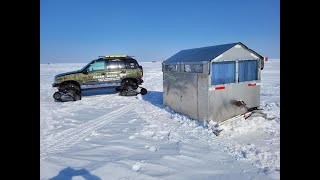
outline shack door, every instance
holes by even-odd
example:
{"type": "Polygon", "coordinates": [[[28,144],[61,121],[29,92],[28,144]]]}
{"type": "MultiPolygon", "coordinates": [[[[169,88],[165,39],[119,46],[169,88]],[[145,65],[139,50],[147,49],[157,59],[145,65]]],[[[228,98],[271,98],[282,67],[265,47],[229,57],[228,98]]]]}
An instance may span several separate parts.
{"type": "Polygon", "coordinates": [[[198,86],[198,78],[197,74],[193,73],[181,73],[181,77],[182,76],[179,83],[181,85],[180,88],[180,98],[181,102],[180,104],[181,112],[185,113],[183,114],[187,114],[192,117],[190,118],[198,119],[198,105],[197,107],[198,99],[198,90],[197,92],[198,86]]]}

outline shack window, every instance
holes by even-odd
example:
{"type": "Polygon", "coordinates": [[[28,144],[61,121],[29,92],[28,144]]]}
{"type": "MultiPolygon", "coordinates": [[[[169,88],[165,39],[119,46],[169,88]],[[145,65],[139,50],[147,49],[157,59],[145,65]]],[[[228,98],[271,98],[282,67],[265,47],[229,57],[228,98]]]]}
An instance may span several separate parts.
{"type": "Polygon", "coordinates": [[[198,73],[202,73],[203,71],[203,65],[201,64],[195,64],[187,65],[188,64],[184,65],[184,72],[198,73]]]}
{"type": "Polygon", "coordinates": [[[245,61],[239,61],[239,70],[238,72],[239,82],[249,81],[256,80],[258,79],[257,72],[258,69],[257,64],[257,60],[249,60],[245,61]]]}
{"type": "Polygon", "coordinates": [[[211,85],[224,84],[231,83],[235,83],[235,75],[236,77],[235,71],[236,67],[236,63],[235,61],[231,61],[229,62],[216,62],[212,63],[212,70],[211,81],[211,85]]]}
{"type": "Polygon", "coordinates": [[[175,71],[176,73],[177,69],[177,65],[176,65],[170,64],[172,65],[166,65],[166,71],[175,71]]]}

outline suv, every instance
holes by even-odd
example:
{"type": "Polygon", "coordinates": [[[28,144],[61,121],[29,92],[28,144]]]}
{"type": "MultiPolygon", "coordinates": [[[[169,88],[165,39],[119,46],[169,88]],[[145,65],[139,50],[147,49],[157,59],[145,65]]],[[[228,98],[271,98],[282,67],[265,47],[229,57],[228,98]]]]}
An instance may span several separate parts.
{"type": "Polygon", "coordinates": [[[52,86],[57,88],[59,90],[53,94],[53,99],[60,101],[74,101],[81,100],[81,91],[92,89],[109,88],[114,88],[118,91],[120,91],[120,95],[129,96],[140,94],[144,95],[148,92],[145,88],[139,87],[143,82],[142,78],[143,74],[143,68],[138,63],[132,56],[119,55],[117,56],[99,56],[99,58],[90,62],[80,70],[59,74],[55,76],[54,82],[52,86]]]}

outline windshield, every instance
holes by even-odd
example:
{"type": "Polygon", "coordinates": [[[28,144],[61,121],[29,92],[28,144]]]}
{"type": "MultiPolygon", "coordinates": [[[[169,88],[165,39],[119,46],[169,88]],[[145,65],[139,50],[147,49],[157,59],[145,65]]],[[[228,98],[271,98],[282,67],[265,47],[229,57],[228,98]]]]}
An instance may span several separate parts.
{"type": "Polygon", "coordinates": [[[82,68],[80,69],[81,73],[83,71],[91,64],[95,61],[97,60],[93,60],[87,64],[82,68]]]}

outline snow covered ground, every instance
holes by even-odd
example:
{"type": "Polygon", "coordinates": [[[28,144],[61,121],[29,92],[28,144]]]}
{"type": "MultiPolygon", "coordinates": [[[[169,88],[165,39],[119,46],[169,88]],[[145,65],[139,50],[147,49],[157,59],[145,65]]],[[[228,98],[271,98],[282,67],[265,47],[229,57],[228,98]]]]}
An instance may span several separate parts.
{"type": "Polygon", "coordinates": [[[251,117],[246,120],[242,119],[223,125],[223,130],[218,138],[212,133],[209,126],[174,112],[168,108],[163,106],[162,99],[162,79],[161,62],[140,62],[144,69],[144,86],[148,91],[147,95],[134,97],[123,97],[118,95],[115,90],[92,90],[84,93],[81,101],[61,103],[53,101],[52,95],[55,91],[51,86],[55,74],[79,69],[86,64],[40,64],[40,179],[87,179],[91,180],[106,179],[192,179],[280,179],[280,60],[270,60],[265,63],[265,68],[262,72],[261,101],[261,106],[272,120],[267,120],[260,117],[251,117]]]}

